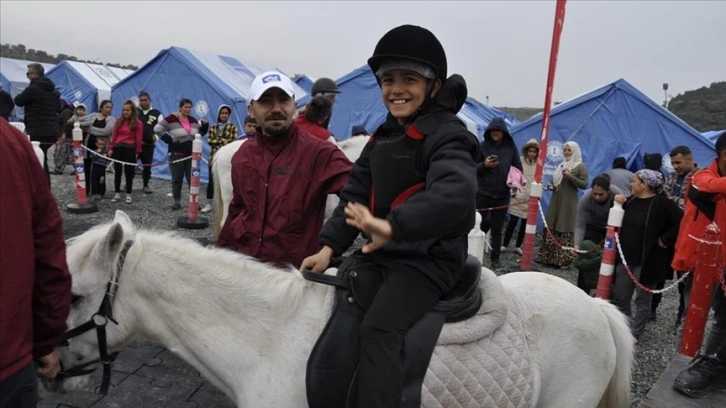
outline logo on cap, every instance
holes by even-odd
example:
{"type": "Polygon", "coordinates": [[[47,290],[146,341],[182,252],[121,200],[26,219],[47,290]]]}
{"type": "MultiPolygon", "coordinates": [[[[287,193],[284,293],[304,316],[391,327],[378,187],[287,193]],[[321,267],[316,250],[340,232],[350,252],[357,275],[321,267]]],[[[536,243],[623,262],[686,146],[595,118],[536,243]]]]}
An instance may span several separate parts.
{"type": "Polygon", "coordinates": [[[262,78],[262,82],[264,83],[273,82],[281,82],[281,79],[279,75],[277,74],[271,74],[262,78]]]}

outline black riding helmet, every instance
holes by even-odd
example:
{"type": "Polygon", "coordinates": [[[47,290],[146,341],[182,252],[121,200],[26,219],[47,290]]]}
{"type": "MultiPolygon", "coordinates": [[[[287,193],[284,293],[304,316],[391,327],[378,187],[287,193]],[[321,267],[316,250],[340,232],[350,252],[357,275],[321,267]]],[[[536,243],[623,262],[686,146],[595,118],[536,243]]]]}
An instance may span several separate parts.
{"type": "Polygon", "coordinates": [[[402,25],[389,31],[381,38],[376,46],[372,57],[368,58],[368,65],[376,75],[382,63],[392,60],[402,59],[420,63],[425,65],[433,70],[437,78],[444,82],[447,77],[447,61],[445,52],[442,45],[432,32],[422,27],[411,25],[402,25]]]}
{"type": "Polygon", "coordinates": [[[340,93],[336,83],[332,79],[323,77],[315,81],[312,86],[311,91],[311,95],[315,96],[319,94],[340,93]]]}

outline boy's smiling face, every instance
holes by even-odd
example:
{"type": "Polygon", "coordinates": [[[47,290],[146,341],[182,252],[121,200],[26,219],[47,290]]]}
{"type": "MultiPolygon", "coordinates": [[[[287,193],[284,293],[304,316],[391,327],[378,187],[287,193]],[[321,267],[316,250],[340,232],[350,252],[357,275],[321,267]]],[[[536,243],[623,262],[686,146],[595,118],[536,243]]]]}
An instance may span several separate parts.
{"type": "MultiPolygon", "coordinates": [[[[382,99],[385,105],[392,115],[402,123],[419,109],[428,97],[426,93],[428,85],[428,81],[422,76],[411,71],[400,69],[393,69],[382,74],[380,79],[382,99]]],[[[439,89],[436,86],[433,93],[439,89]]]]}

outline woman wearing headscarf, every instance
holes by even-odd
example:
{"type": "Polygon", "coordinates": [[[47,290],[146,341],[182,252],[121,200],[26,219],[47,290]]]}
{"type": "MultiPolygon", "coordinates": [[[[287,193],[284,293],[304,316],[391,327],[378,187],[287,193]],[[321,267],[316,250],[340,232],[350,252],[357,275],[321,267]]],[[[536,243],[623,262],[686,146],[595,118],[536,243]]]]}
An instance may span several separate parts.
{"type": "Polygon", "coordinates": [[[578,190],[587,188],[588,182],[588,171],[582,160],[582,155],[579,145],[573,141],[564,143],[563,150],[564,160],[558,165],[553,174],[552,183],[547,187],[553,191],[545,217],[549,231],[545,230],[537,261],[542,264],[565,268],[569,267],[573,259],[573,255],[571,251],[563,249],[563,246],[571,247],[574,243],[574,234],[576,223],[578,200],[578,190]]]}
{"type": "MultiPolygon", "coordinates": [[[[614,201],[623,204],[624,214],[619,236],[619,242],[625,262],[636,279],[647,288],[653,289],[660,280],[664,280],[667,269],[672,257],[672,249],[675,244],[683,211],[665,194],[660,194],[664,181],[663,175],[658,171],[643,168],[633,175],[630,185],[632,195],[627,199],[622,195],[617,195],[614,201]]],[[[621,257],[615,269],[615,280],[612,301],[624,314],[631,316],[631,299],[636,286],[627,272],[621,257]]],[[[651,313],[651,303],[652,293],[637,288],[635,300],[635,313],[631,318],[631,330],[633,335],[637,340],[643,331],[651,313]]]]}

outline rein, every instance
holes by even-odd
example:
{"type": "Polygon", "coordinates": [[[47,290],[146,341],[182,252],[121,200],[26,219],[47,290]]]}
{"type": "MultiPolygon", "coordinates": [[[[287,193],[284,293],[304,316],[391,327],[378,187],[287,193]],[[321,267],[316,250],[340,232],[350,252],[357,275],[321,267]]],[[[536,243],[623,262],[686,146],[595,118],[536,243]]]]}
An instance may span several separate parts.
{"type": "Polygon", "coordinates": [[[119,256],[114,273],[111,279],[107,284],[105,295],[97,312],[87,321],[81,325],[65,332],[62,337],[60,346],[68,346],[68,340],[78,336],[95,328],[96,332],[100,358],[76,366],[68,369],[63,369],[61,361],[61,371],[58,375],[60,379],[74,377],[89,374],[95,371],[97,368],[87,369],[87,367],[99,362],[103,365],[103,376],[100,391],[101,395],[106,395],[110,385],[111,367],[116,358],[118,353],[109,354],[106,332],[106,327],[109,320],[118,326],[118,322],[113,318],[113,305],[116,293],[118,289],[118,280],[124,265],[126,256],[134,242],[133,240],[127,240],[124,244],[119,256]]]}

